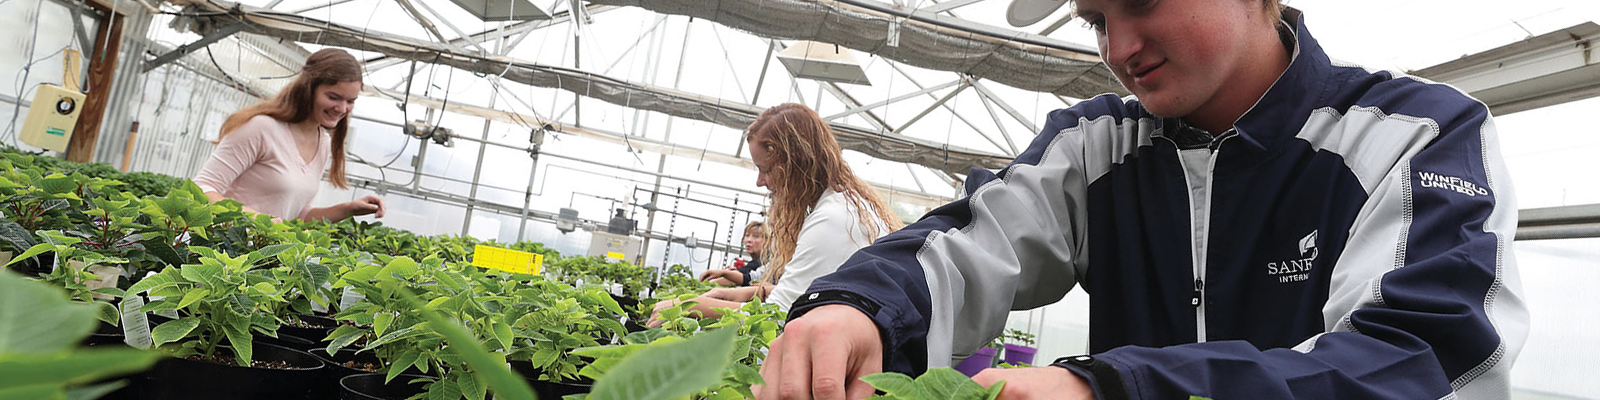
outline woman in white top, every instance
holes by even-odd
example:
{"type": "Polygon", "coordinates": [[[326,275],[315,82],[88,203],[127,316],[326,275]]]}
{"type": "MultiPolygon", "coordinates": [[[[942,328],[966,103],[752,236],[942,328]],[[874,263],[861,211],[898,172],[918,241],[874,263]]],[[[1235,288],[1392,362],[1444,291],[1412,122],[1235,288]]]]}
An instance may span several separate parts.
{"type": "MultiPolygon", "coordinates": [[[[768,222],[769,235],[763,255],[766,262],[761,282],[749,287],[716,289],[694,299],[693,311],[709,317],[720,315],[717,309],[737,308],[744,302],[760,299],[778,305],[785,311],[809,286],[814,279],[832,272],[857,250],[901,226],[885,202],[863,181],[855,176],[843,158],[841,149],[829,127],[816,112],[801,104],[785,103],[771,108],[762,113],[746,132],[751,157],[758,169],[757,186],[768,187],[772,200],[768,222]]],[[[657,310],[673,306],[676,301],[663,301],[656,306],[657,310]]],[[[663,322],[652,317],[649,326],[659,326],[663,322]]]]}
{"type": "Polygon", "coordinates": [[[336,187],[347,188],[345,173],[345,142],[348,132],[350,110],[362,88],[362,71],[360,62],[344,50],[324,49],[310,56],[298,76],[272,99],[235,112],[226,119],[221,130],[218,146],[194,180],[212,202],[226,198],[239,201],[247,211],[268,214],[280,219],[326,220],[337,221],[357,215],[375,214],[381,218],[385,209],[382,199],[373,195],[328,207],[314,208],[309,205],[319,190],[324,170],[331,165],[327,179],[336,187]]]}

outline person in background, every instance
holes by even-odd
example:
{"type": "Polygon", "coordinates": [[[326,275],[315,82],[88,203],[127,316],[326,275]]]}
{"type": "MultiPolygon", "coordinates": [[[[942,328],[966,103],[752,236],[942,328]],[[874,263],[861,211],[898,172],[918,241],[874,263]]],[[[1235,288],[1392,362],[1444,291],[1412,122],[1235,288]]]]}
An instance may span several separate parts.
{"type": "MultiPolygon", "coordinates": [[[[843,157],[842,151],[828,125],[816,112],[801,104],[787,103],[769,108],[758,117],[745,134],[751,157],[758,170],[757,186],[769,188],[772,200],[766,224],[770,235],[762,255],[766,266],[759,283],[747,287],[715,289],[694,299],[690,315],[719,316],[717,309],[738,308],[744,301],[761,300],[778,305],[785,311],[813,280],[834,271],[850,254],[901,226],[887,204],[862,180],[855,176],[843,157]]],[[[677,305],[677,301],[662,301],[656,305],[657,313],[646,325],[661,326],[659,310],[677,305]]]]}
{"type": "Polygon", "coordinates": [[[976,169],[966,180],[966,196],[861,250],[830,275],[817,279],[790,311],[790,319],[764,362],[758,399],[858,399],[873,395],[873,388],[857,378],[885,369],[914,374],[959,360],[1002,333],[1009,312],[1052,305],[1079,284],[1089,293],[1089,354],[1065,357],[1046,367],[984,370],[973,379],[984,386],[1004,381],[1001,399],[1508,399],[1512,366],[1528,335],[1529,319],[1512,247],[1519,210],[1488,107],[1453,87],[1393,72],[1374,71],[1332,60],[1311,34],[1306,17],[1276,0],[1075,0],[1073,12],[1094,29],[1104,64],[1136,98],[1105,94],[1050,113],[1033,143],[998,174],[976,169]]]}
{"type": "Polygon", "coordinates": [[[765,224],[759,220],[748,223],[744,230],[743,243],[745,251],[751,256],[751,260],[747,262],[741,259],[733,265],[731,269],[713,270],[704,271],[699,277],[699,281],[707,281],[728,287],[747,286],[759,279],[759,275],[755,275],[761,266],[761,256],[767,233],[765,224]]]}
{"type": "Polygon", "coordinates": [[[325,169],[330,183],[339,188],[348,188],[345,173],[345,143],[349,129],[350,112],[363,87],[361,63],[343,50],[328,48],[312,54],[296,78],[271,99],[235,112],[223,124],[216,149],[193,180],[211,200],[232,199],[242,203],[246,211],[271,215],[279,220],[290,219],[338,221],[354,216],[372,214],[382,218],[385,208],[383,200],[372,194],[349,202],[318,208],[310,204],[317,194],[325,169]]]}

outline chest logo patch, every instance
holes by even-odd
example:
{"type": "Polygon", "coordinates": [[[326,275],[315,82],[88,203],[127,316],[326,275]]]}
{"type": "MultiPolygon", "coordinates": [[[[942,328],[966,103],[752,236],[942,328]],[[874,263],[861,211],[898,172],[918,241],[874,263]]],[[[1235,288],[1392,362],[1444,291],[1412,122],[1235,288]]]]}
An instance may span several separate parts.
{"type": "Polygon", "coordinates": [[[1269,262],[1267,266],[1267,273],[1277,279],[1279,283],[1287,283],[1304,281],[1308,279],[1315,261],[1319,254],[1316,244],[1318,234],[1318,230],[1314,230],[1298,241],[1299,258],[1286,260],[1269,262]]]}

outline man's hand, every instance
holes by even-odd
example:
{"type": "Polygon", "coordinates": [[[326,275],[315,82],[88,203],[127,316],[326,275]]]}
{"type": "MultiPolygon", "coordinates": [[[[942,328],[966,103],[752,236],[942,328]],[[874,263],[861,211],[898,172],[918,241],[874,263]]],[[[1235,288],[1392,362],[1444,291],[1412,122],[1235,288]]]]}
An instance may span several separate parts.
{"type": "Polygon", "coordinates": [[[1000,381],[1007,382],[997,399],[1005,400],[1061,399],[1066,400],[1094,400],[1094,394],[1088,383],[1069,370],[1059,367],[1048,366],[1040,367],[1009,369],[989,368],[972,377],[974,381],[985,387],[989,387],[1000,381]]]}
{"type": "Polygon", "coordinates": [[[772,343],[769,354],[760,371],[766,385],[752,388],[760,400],[814,399],[821,400],[862,399],[874,395],[874,388],[857,378],[882,371],[883,345],[876,325],[867,315],[852,307],[844,305],[828,305],[819,307],[788,323],[783,334],[772,343]]]}
{"type": "Polygon", "coordinates": [[[357,216],[371,214],[375,214],[375,217],[382,218],[386,210],[385,204],[381,197],[374,195],[368,195],[350,202],[345,203],[345,207],[350,216],[357,216]]]}

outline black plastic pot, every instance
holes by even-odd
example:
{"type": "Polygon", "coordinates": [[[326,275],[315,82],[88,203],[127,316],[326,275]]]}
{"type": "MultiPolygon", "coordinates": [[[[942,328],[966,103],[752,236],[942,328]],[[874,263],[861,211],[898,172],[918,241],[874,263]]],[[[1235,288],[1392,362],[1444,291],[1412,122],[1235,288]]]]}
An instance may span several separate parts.
{"type": "Polygon", "coordinates": [[[104,322],[100,322],[90,336],[85,338],[81,343],[86,346],[118,346],[125,345],[123,331],[122,327],[114,326],[104,322]]]}
{"type": "Polygon", "coordinates": [[[370,373],[346,376],[340,380],[341,393],[339,399],[344,400],[402,400],[424,392],[425,383],[412,383],[413,380],[426,377],[419,375],[413,375],[403,374],[395,377],[391,382],[385,383],[386,374],[370,373]]]}
{"type": "Polygon", "coordinates": [[[256,335],[253,339],[255,343],[266,343],[285,347],[304,352],[320,348],[325,348],[326,346],[314,340],[295,335],[290,334],[280,331],[277,338],[269,337],[260,335],[256,335]]]}
{"type": "Polygon", "coordinates": [[[535,369],[529,361],[509,361],[512,370],[522,376],[536,392],[540,400],[561,400],[565,395],[591,393],[593,381],[586,378],[571,382],[551,382],[538,379],[540,372],[535,369]]]}
{"type": "Polygon", "coordinates": [[[381,368],[383,364],[372,352],[359,353],[355,350],[349,349],[340,349],[331,356],[323,349],[315,349],[308,352],[326,363],[319,384],[313,390],[313,399],[332,399],[340,396],[340,380],[347,376],[372,373],[377,371],[368,371],[346,367],[343,363],[352,361],[372,364],[381,368]]]}
{"type": "Polygon", "coordinates": [[[338,327],[338,322],[331,318],[305,314],[295,314],[304,324],[317,326],[307,328],[297,327],[286,324],[279,327],[278,333],[281,335],[286,333],[301,338],[309,339],[314,342],[322,342],[332,330],[338,327]]]}
{"type": "Polygon", "coordinates": [[[321,360],[306,353],[288,348],[258,342],[253,345],[253,359],[263,361],[280,361],[288,364],[294,369],[272,369],[223,365],[202,361],[174,358],[162,359],[147,374],[140,391],[143,398],[152,400],[213,399],[307,399],[326,365],[321,360]]]}
{"type": "MultiPolygon", "coordinates": [[[[127,347],[125,343],[122,328],[101,322],[90,336],[85,338],[82,343],[84,346],[109,348],[116,347],[127,347]]],[[[99,384],[123,381],[124,385],[120,388],[98,398],[102,400],[121,400],[137,398],[137,392],[135,388],[142,377],[142,371],[109,377],[95,381],[94,384],[99,384]]]]}
{"type": "Polygon", "coordinates": [[[640,302],[638,299],[622,296],[611,294],[611,297],[625,310],[631,310],[636,308],[640,302]]]}

